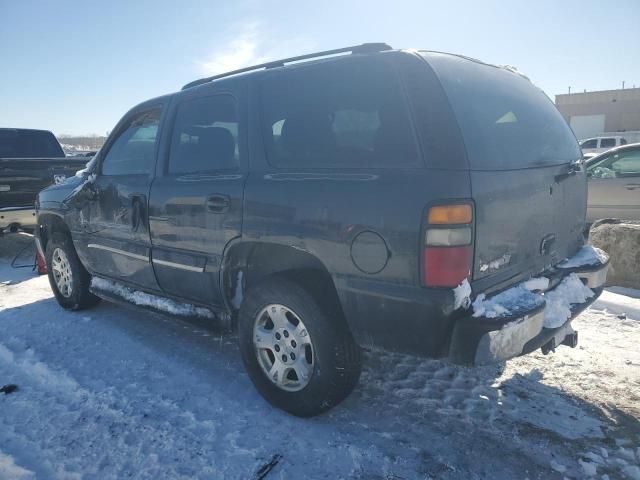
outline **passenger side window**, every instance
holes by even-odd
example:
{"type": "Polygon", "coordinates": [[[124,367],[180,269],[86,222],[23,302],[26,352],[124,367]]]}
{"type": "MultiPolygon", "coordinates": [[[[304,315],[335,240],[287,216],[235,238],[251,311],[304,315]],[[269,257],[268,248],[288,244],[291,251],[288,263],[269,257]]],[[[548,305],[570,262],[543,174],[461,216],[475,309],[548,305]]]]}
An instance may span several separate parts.
{"type": "Polygon", "coordinates": [[[218,95],[209,97],[198,98],[185,101],[178,106],[173,130],[168,169],[169,174],[184,174],[222,170],[237,169],[239,164],[238,133],[239,126],[237,116],[235,99],[229,95],[218,95]]]}
{"type": "Polygon", "coordinates": [[[609,178],[632,177],[640,176],[640,150],[636,151],[630,151],[612,155],[606,158],[594,165],[588,168],[589,177],[598,178],[609,178]]]}
{"type": "Polygon", "coordinates": [[[632,152],[624,152],[618,155],[614,155],[615,159],[612,165],[612,169],[620,176],[636,176],[640,175],[640,151],[634,151],[632,152]]]}
{"type": "Polygon", "coordinates": [[[109,149],[102,163],[102,175],[123,175],[150,174],[154,168],[157,136],[161,111],[159,107],[135,115],[120,133],[109,149]]]}
{"type": "Polygon", "coordinates": [[[392,70],[385,63],[344,61],[331,64],[310,65],[271,75],[264,79],[262,87],[262,121],[269,162],[279,167],[318,167],[345,168],[417,166],[419,161],[410,120],[397,79],[392,70]]]}
{"type": "Polygon", "coordinates": [[[613,138],[605,138],[601,139],[600,144],[601,148],[612,148],[616,146],[616,140],[613,138]]]}

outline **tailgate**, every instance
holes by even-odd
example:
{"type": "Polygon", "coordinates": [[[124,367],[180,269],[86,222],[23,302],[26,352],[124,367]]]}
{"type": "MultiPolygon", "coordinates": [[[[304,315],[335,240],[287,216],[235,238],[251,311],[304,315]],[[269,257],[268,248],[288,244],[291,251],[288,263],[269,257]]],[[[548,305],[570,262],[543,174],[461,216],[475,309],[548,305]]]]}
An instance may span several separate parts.
{"type": "Polygon", "coordinates": [[[483,172],[471,171],[473,195],[476,205],[476,232],[473,276],[475,291],[481,291],[496,289],[534,275],[573,255],[583,243],[583,232],[586,206],[586,184],[583,172],[566,176],[567,166],[520,170],[483,172]]]}
{"type": "Polygon", "coordinates": [[[88,159],[66,159],[62,158],[42,159],[35,159],[29,158],[17,159],[0,159],[0,208],[13,207],[32,206],[39,191],[54,183],[60,183],[69,177],[75,175],[76,171],[82,169],[88,159]]]}
{"type": "Polygon", "coordinates": [[[545,94],[522,75],[514,71],[455,56],[429,53],[424,55],[438,76],[456,116],[465,143],[470,173],[471,189],[476,211],[475,224],[474,261],[472,278],[475,291],[489,291],[506,287],[522,279],[536,274],[576,252],[583,242],[582,235],[586,211],[586,175],[581,165],[576,163],[582,156],[573,132],[545,94]]]}

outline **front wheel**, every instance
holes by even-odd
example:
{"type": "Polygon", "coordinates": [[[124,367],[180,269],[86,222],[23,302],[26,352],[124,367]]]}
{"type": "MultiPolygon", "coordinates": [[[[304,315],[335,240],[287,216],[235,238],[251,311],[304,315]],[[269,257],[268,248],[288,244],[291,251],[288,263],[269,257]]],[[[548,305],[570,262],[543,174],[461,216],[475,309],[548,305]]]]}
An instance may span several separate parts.
{"type": "Polygon", "coordinates": [[[316,415],[330,409],[342,401],[351,393],[358,381],[361,369],[360,350],[342,319],[331,317],[306,290],[286,280],[272,280],[251,289],[241,307],[238,320],[239,343],[244,364],[252,381],[263,397],[273,405],[295,415],[305,417],[316,415]]]}
{"type": "Polygon", "coordinates": [[[58,302],[64,309],[77,310],[88,308],[98,303],[100,299],[89,291],[91,279],[90,275],[81,263],[78,257],[72,242],[68,235],[54,233],[47,245],[45,255],[49,281],[53,292],[58,302]]]}

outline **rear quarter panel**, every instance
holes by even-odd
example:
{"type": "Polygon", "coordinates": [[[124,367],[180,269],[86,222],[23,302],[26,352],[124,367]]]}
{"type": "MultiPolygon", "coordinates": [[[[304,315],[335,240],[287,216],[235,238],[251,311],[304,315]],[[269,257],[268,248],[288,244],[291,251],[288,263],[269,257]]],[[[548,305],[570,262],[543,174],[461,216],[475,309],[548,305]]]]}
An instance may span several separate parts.
{"type": "MultiPolygon", "coordinates": [[[[469,171],[459,166],[464,165],[464,150],[462,144],[442,145],[455,137],[455,133],[429,139],[431,143],[427,147],[431,155],[438,151],[439,166],[454,165],[456,168],[360,168],[356,169],[276,168],[268,163],[258,125],[259,115],[256,84],[251,87],[250,172],[245,188],[243,230],[243,241],[258,241],[289,246],[309,253],[321,261],[332,276],[345,316],[359,344],[433,356],[443,353],[446,338],[452,325],[453,293],[451,289],[427,289],[421,286],[420,274],[423,222],[427,205],[445,199],[468,199],[470,195],[469,171]],[[383,238],[382,248],[379,242],[359,250],[361,238],[383,238]],[[363,253],[370,258],[364,262],[353,257],[363,253]],[[449,155],[449,164],[441,155],[449,155]]],[[[425,63],[415,59],[402,57],[419,70],[425,68],[425,63]]],[[[441,112],[440,122],[451,118],[450,112],[441,112]]],[[[420,156],[424,150],[423,138],[418,131],[420,138],[420,156]]],[[[415,125],[418,130],[424,127],[419,118],[415,125]]],[[[439,98],[439,108],[446,104],[439,98]]],[[[431,122],[437,117],[431,112],[431,122]]],[[[418,97],[417,102],[429,101],[418,97]]],[[[425,78],[425,88],[430,86],[425,78]]]]}

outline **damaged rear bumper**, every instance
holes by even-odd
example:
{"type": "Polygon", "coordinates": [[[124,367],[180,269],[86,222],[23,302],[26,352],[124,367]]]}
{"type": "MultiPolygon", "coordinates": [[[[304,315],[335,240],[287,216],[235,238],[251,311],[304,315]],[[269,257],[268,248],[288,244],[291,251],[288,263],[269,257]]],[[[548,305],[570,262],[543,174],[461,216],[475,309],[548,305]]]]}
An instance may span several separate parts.
{"type": "Polygon", "coordinates": [[[550,277],[552,286],[543,293],[552,292],[561,281],[573,273],[595,294],[582,303],[571,304],[569,317],[564,324],[555,328],[545,328],[546,302],[516,313],[494,318],[466,316],[457,320],[453,330],[449,351],[449,358],[456,363],[471,365],[484,365],[506,360],[535,351],[540,347],[546,353],[561,344],[575,346],[577,342],[577,333],[571,328],[571,321],[598,298],[605,284],[609,263],[608,259],[590,265],[568,268],[556,268],[544,277],[550,277]]]}

